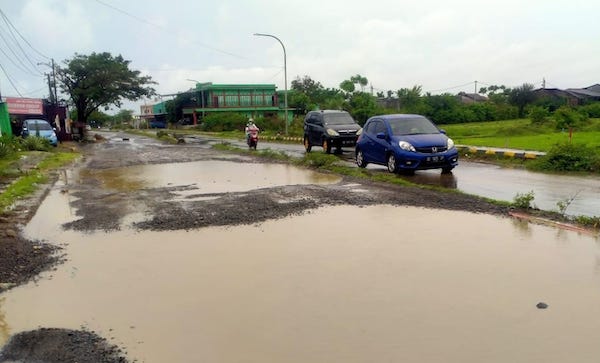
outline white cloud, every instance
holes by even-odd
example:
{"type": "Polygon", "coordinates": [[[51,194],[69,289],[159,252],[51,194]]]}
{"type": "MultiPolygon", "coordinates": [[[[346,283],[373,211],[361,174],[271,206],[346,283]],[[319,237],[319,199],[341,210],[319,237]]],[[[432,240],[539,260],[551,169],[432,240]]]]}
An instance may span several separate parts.
{"type": "MultiPolygon", "coordinates": [[[[491,1],[458,0],[451,2],[435,0],[383,0],[368,2],[355,0],[295,1],[250,0],[203,2],[188,0],[166,2],[157,0],[104,1],[46,0],[8,1],[3,10],[36,48],[57,60],[69,59],[75,52],[110,51],[132,61],[132,67],[146,70],[158,83],[158,93],[171,93],[189,88],[192,84],[187,78],[218,83],[273,83],[283,89],[283,56],[281,46],[273,39],[254,37],[253,33],[262,32],[279,36],[287,50],[288,85],[297,76],[307,75],[328,87],[338,87],[340,82],[357,73],[367,77],[375,88],[383,90],[422,85],[425,90],[445,89],[474,81],[514,86],[526,82],[540,83],[543,77],[557,87],[582,87],[599,82],[600,29],[595,25],[600,3],[581,0],[533,0],[525,2],[515,0],[491,1]],[[134,16],[129,16],[101,3],[106,3],[134,16]]],[[[43,88],[43,83],[11,69],[13,77],[30,90],[43,88]]],[[[6,80],[0,74],[0,86],[5,87],[6,80]]],[[[450,91],[472,90],[472,86],[450,91]]]]}

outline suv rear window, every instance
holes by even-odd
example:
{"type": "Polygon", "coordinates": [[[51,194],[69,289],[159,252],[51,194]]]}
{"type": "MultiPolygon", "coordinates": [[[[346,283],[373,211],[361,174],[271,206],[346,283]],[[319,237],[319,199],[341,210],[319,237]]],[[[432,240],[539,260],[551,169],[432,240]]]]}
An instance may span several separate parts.
{"type": "Polygon", "coordinates": [[[349,114],[345,113],[334,113],[332,114],[324,114],[324,120],[326,124],[333,125],[342,125],[355,124],[355,122],[351,116],[349,114]]]}

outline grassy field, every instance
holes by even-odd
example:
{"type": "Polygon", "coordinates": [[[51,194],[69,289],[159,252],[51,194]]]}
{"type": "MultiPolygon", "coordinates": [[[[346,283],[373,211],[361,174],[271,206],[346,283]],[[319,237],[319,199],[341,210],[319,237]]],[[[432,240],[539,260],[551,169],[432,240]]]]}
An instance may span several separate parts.
{"type": "MultiPolygon", "coordinates": [[[[562,131],[556,130],[549,126],[532,125],[530,119],[519,119],[517,120],[443,125],[439,125],[457,144],[521,149],[527,150],[548,151],[552,146],[569,142],[569,130],[562,131]]],[[[576,145],[581,144],[593,147],[600,147],[600,119],[590,119],[588,125],[580,130],[574,129],[571,142],[576,145]]]]}

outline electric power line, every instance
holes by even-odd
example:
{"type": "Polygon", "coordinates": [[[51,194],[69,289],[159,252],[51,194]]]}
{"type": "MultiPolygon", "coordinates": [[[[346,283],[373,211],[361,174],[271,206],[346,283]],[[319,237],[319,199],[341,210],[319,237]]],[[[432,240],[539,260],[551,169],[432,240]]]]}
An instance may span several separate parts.
{"type": "MultiPolygon", "coordinates": [[[[112,9],[134,19],[138,21],[154,27],[159,29],[173,36],[177,36],[178,35],[164,27],[154,23],[147,21],[147,20],[130,13],[115,6],[107,3],[101,0],[95,0],[100,4],[112,9]]],[[[246,57],[219,49],[200,42],[195,41],[193,42],[204,48],[205,48],[227,55],[237,58],[246,59],[246,57]]]]}
{"type": "MultiPolygon", "coordinates": [[[[24,66],[23,62],[19,62],[21,63],[21,65],[17,64],[4,50],[5,49],[0,48],[0,52],[2,52],[9,61],[16,67],[25,73],[27,73],[34,76],[40,76],[40,74],[36,74],[32,72],[24,66]]],[[[0,37],[4,37],[1,35],[0,33],[0,37]]],[[[15,58],[19,59],[18,57],[15,58]]]]}
{"type": "Polygon", "coordinates": [[[474,81],[471,81],[471,82],[464,84],[451,87],[440,89],[426,91],[430,93],[433,92],[437,92],[446,91],[454,89],[468,86],[474,84],[474,81]]]}
{"type": "Polygon", "coordinates": [[[0,65],[0,69],[2,70],[9,82],[13,87],[17,93],[20,97],[23,97],[21,93],[19,91],[11,78],[2,65],[1,63],[0,65]]]}
{"type": "Polygon", "coordinates": [[[13,42],[17,45],[24,57],[29,63],[32,67],[32,68],[28,68],[20,55],[18,55],[9,42],[1,32],[0,34],[0,38],[2,38],[6,44],[8,48],[14,56],[19,62],[27,71],[25,72],[32,74],[36,71],[39,75],[43,74],[37,69],[35,64],[31,60],[25,51],[21,46],[18,40],[14,34],[11,28],[12,25],[2,10],[0,8],[0,14],[2,17],[8,28],[8,32],[12,37],[13,42]],[[31,70],[33,69],[33,73],[31,70]]]}
{"type": "Polygon", "coordinates": [[[47,60],[51,59],[51,58],[45,55],[32,46],[30,42],[24,37],[12,23],[1,9],[0,8],[0,13],[5,20],[16,32],[31,49],[44,58],[49,59],[47,60]]]}

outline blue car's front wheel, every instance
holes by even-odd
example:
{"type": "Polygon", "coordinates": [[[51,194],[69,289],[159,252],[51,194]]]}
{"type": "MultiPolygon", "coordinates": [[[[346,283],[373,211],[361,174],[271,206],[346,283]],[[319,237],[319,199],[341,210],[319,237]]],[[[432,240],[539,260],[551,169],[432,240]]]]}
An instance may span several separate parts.
{"type": "Polygon", "coordinates": [[[364,156],[362,151],[361,150],[357,150],[356,155],[356,162],[357,166],[361,168],[365,168],[367,166],[367,162],[364,160],[364,156]]]}
{"type": "Polygon", "coordinates": [[[387,167],[389,172],[392,173],[396,173],[397,171],[397,163],[394,154],[390,154],[387,159],[387,167]]]}

